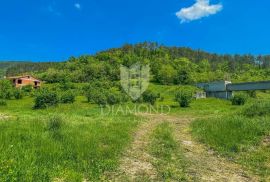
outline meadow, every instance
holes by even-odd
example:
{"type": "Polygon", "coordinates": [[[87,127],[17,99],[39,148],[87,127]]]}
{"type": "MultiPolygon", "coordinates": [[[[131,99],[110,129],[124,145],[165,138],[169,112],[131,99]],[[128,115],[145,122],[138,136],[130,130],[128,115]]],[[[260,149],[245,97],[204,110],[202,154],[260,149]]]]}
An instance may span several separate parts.
{"type": "MultiPolygon", "coordinates": [[[[35,99],[29,95],[19,100],[14,99],[8,100],[6,106],[0,106],[0,181],[106,181],[114,178],[121,165],[121,158],[134,140],[137,131],[142,124],[148,122],[149,118],[137,114],[125,114],[121,113],[102,115],[99,105],[88,103],[84,96],[77,96],[75,102],[70,104],[61,104],[43,109],[33,109],[35,99]]],[[[213,98],[194,100],[188,108],[180,108],[174,97],[176,86],[166,86],[151,84],[149,89],[161,94],[162,98],[158,99],[154,107],[165,105],[170,106],[170,111],[167,115],[174,118],[191,118],[192,122],[184,129],[192,135],[192,140],[197,141],[208,148],[214,151],[214,156],[222,156],[228,161],[239,165],[261,180],[269,180],[269,162],[270,158],[269,143],[270,126],[269,109],[270,93],[258,92],[258,98],[250,98],[246,106],[233,106],[230,101],[222,100],[213,98]]],[[[145,149],[155,160],[151,162],[157,173],[157,181],[192,181],[189,165],[193,160],[186,156],[182,143],[177,139],[178,131],[174,129],[175,125],[161,118],[162,122],[153,126],[153,130],[149,130],[149,146],[145,149]]],[[[128,102],[120,106],[133,106],[138,103],[128,102]]],[[[152,181],[146,177],[137,181],[152,181]]],[[[152,113],[156,116],[160,113],[152,113]]]]}
{"type": "Polygon", "coordinates": [[[108,116],[104,117],[100,115],[100,108],[84,102],[83,99],[78,98],[76,103],[68,105],[61,105],[43,110],[33,110],[33,99],[28,97],[21,100],[12,100],[8,102],[7,106],[1,107],[1,114],[6,114],[8,118],[0,122],[1,135],[0,136],[1,155],[0,174],[0,181],[50,181],[58,179],[63,179],[66,181],[82,181],[83,179],[94,180],[100,179],[105,171],[114,170],[117,166],[117,160],[121,152],[131,139],[131,134],[141,119],[134,116],[108,116]]]}

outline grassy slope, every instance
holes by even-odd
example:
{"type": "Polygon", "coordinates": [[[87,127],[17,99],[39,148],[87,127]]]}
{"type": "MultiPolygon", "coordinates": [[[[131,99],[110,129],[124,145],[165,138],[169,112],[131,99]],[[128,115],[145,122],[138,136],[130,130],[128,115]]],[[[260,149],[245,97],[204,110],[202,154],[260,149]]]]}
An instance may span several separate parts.
{"type": "Polygon", "coordinates": [[[252,105],[264,100],[269,103],[269,94],[265,93],[259,93],[258,99],[251,99],[247,105],[243,107],[239,107],[237,111],[227,113],[211,119],[202,119],[194,121],[191,127],[194,137],[206,144],[221,154],[229,157],[255,173],[260,176],[265,180],[269,180],[270,174],[270,168],[269,164],[270,160],[270,152],[269,148],[270,144],[268,138],[270,134],[270,121],[268,104],[261,106],[266,108],[255,107],[252,105]],[[257,113],[265,113],[264,115],[256,116],[257,113]],[[255,117],[250,117],[254,113],[255,117]],[[258,110],[264,111],[260,112],[258,110]]]}
{"type": "Polygon", "coordinates": [[[131,132],[136,126],[139,119],[133,116],[109,116],[103,117],[99,115],[99,108],[85,103],[80,97],[77,102],[71,105],[61,105],[55,108],[44,110],[33,111],[32,108],[33,103],[31,98],[26,98],[19,101],[13,100],[8,102],[8,107],[1,107],[1,113],[6,113],[12,117],[4,122],[0,120],[0,128],[1,132],[0,139],[0,148],[1,152],[0,159],[0,181],[49,181],[57,178],[69,181],[81,181],[83,178],[88,179],[100,179],[104,171],[110,171],[116,169],[118,162],[118,158],[121,152],[131,139],[131,132]],[[51,131],[47,127],[52,116],[60,117],[64,122],[59,129],[51,131]]]}
{"type": "MultiPolygon", "coordinates": [[[[12,116],[9,120],[4,122],[0,120],[0,147],[1,151],[0,160],[0,180],[5,180],[38,181],[58,178],[73,181],[84,178],[89,179],[101,179],[105,171],[112,171],[117,168],[119,155],[128,144],[131,138],[132,132],[136,127],[140,119],[131,115],[125,116],[120,114],[114,115],[101,116],[99,108],[84,102],[84,97],[78,97],[75,104],[61,105],[57,107],[44,110],[32,110],[33,102],[32,98],[25,98],[19,101],[15,100],[8,101],[8,106],[4,107],[0,107],[0,112],[12,116]],[[57,115],[63,120],[63,123],[58,131],[52,131],[48,130],[48,125],[51,117],[57,115]]],[[[214,99],[207,99],[197,100],[192,103],[190,108],[179,108],[178,104],[174,101],[174,94],[175,86],[162,86],[150,84],[150,89],[160,93],[164,97],[164,101],[158,101],[156,106],[167,105],[171,107],[171,115],[180,116],[186,116],[206,118],[213,118],[220,117],[225,115],[229,116],[241,111],[242,107],[232,106],[229,101],[214,99]]],[[[261,134],[256,141],[253,138],[254,129],[256,133],[262,131],[252,128],[249,134],[250,127],[249,123],[245,123],[245,127],[241,127],[239,134],[240,139],[243,131],[248,132],[247,137],[251,142],[243,143],[233,138],[228,138],[229,143],[233,141],[241,147],[245,144],[247,151],[254,146],[254,142],[259,145],[258,150],[234,155],[237,161],[245,166],[254,170],[256,166],[259,174],[266,175],[270,167],[265,165],[265,161],[269,160],[269,149],[258,144],[262,137],[261,134]]],[[[222,128],[224,122],[221,118],[220,124],[213,128],[215,130],[211,134],[217,135],[216,138],[223,138],[222,128]]],[[[209,120],[201,120],[199,129],[216,126],[214,118],[209,120]]],[[[235,125],[226,125],[235,129],[240,129],[232,126],[242,126],[245,120],[238,120],[235,125]]],[[[269,94],[265,93],[261,93],[258,98],[268,98],[269,94]]],[[[199,134],[195,136],[202,140],[203,134],[199,134]]],[[[216,144],[220,147],[223,147],[223,142],[216,144]]],[[[163,155],[158,158],[164,162],[163,155]]],[[[171,142],[167,137],[164,142],[171,142]]],[[[216,148],[211,143],[210,147],[216,148]]],[[[205,139],[204,142],[210,144],[205,139]]],[[[157,139],[163,141],[163,138],[157,139]]],[[[164,161],[169,163],[167,159],[164,161]]]]}
{"type": "MultiPolygon", "coordinates": [[[[234,161],[241,164],[246,168],[265,179],[270,179],[270,150],[269,148],[270,144],[269,140],[270,130],[270,117],[265,117],[247,118],[246,116],[242,116],[242,111],[246,108],[259,101],[270,101],[270,96],[269,92],[258,92],[257,99],[250,99],[246,106],[232,106],[231,102],[212,98],[207,99],[197,100],[192,103],[190,108],[179,108],[173,97],[174,95],[175,86],[166,86],[150,85],[150,89],[160,93],[165,98],[163,102],[159,101],[157,105],[168,105],[172,108],[170,114],[178,116],[190,116],[202,118],[193,122],[191,126],[194,137],[200,141],[207,144],[211,148],[216,150],[220,154],[232,157],[234,161]]],[[[268,109],[263,112],[268,112],[268,109]]]]}

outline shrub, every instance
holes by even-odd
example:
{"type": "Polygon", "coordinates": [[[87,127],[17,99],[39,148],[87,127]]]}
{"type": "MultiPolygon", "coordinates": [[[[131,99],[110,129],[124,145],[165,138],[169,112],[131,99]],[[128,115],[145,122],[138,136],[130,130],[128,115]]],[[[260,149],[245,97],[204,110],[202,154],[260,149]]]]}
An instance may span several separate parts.
{"type": "Polygon", "coordinates": [[[247,101],[248,97],[247,99],[247,95],[243,94],[237,94],[233,96],[232,101],[232,105],[244,105],[247,101]]]}
{"type": "Polygon", "coordinates": [[[244,115],[248,117],[263,116],[270,114],[270,102],[257,102],[252,105],[244,109],[243,114],[244,115]]]}
{"type": "Polygon", "coordinates": [[[31,85],[26,85],[28,86],[23,86],[22,89],[23,92],[27,93],[31,93],[33,89],[33,86],[31,85]]]}
{"type": "Polygon", "coordinates": [[[0,106],[6,106],[7,104],[5,100],[1,99],[0,100],[0,106]]]}
{"type": "Polygon", "coordinates": [[[163,102],[164,101],[164,97],[162,96],[161,95],[159,101],[163,102]]]}
{"type": "Polygon", "coordinates": [[[35,101],[34,109],[42,109],[50,106],[54,106],[58,104],[58,98],[57,93],[46,89],[43,89],[39,91],[36,96],[35,101]]]}
{"type": "Polygon", "coordinates": [[[177,93],[176,91],[175,100],[179,103],[180,107],[189,107],[191,102],[192,102],[192,92],[188,91],[178,91],[177,93]]]}
{"type": "Polygon", "coordinates": [[[65,93],[64,91],[61,95],[60,100],[61,103],[74,103],[75,101],[75,94],[71,91],[67,91],[65,93]]]}
{"type": "Polygon", "coordinates": [[[107,96],[105,92],[99,92],[94,96],[93,101],[94,103],[99,105],[99,106],[103,107],[107,105],[107,96]]]}
{"type": "Polygon", "coordinates": [[[17,99],[22,99],[23,97],[23,92],[19,89],[15,89],[13,93],[16,100],[17,99]]]}
{"type": "Polygon", "coordinates": [[[0,99],[11,99],[11,98],[13,95],[13,88],[11,82],[7,80],[0,80],[0,99]]]}
{"type": "Polygon", "coordinates": [[[249,96],[249,97],[253,98],[257,98],[257,92],[254,90],[250,91],[247,91],[247,93],[249,96]]]}
{"type": "Polygon", "coordinates": [[[90,83],[92,84],[89,84],[83,88],[84,94],[86,97],[88,102],[94,102],[95,98],[95,97],[99,92],[100,89],[104,90],[103,89],[98,87],[95,83],[90,83]]]}
{"type": "Polygon", "coordinates": [[[73,83],[69,82],[61,82],[58,86],[60,89],[65,91],[66,90],[75,89],[75,85],[73,83]]]}
{"type": "Polygon", "coordinates": [[[142,94],[143,101],[152,104],[150,105],[154,105],[158,97],[158,95],[153,92],[149,90],[148,90],[142,94]]]}
{"type": "Polygon", "coordinates": [[[121,94],[116,92],[111,92],[113,93],[109,93],[107,96],[107,102],[109,105],[113,105],[118,104],[121,102],[121,94]]]}

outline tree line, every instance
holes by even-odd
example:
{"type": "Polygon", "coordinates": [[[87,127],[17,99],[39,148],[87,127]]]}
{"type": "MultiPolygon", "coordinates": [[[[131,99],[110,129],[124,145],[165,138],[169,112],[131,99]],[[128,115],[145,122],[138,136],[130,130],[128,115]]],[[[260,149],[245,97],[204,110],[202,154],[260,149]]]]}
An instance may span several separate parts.
{"type": "Polygon", "coordinates": [[[270,66],[270,56],[236,55],[221,55],[208,53],[200,50],[193,50],[189,48],[181,47],[169,47],[153,43],[146,42],[133,45],[127,44],[120,48],[115,48],[100,52],[94,55],[84,55],[76,58],[72,57],[65,62],[57,63],[22,63],[8,68],[6,73],[8,76],[29,73],[49,83],[70,82],[79,83],[102,79],[104,80],[117,81],[120,79],[120,64],[128,67],[135,63],[140,63],[144,65],[150,65],[152,78],[151,81],[166,85],[179,84],[192,84],[200,82],[207,82],[217,80],[231,80],[235,82],[246,81],[269,80],[270,66]]]}

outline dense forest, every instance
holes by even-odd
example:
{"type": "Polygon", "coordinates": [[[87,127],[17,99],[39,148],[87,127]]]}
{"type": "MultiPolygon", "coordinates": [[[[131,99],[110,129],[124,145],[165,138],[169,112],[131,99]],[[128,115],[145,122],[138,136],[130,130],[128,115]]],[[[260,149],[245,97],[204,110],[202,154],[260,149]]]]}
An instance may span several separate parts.
{"type": "Polygon", "coordinates": [[[153,43],[141,43],[133,45],[127,44],[120,48],[115,48],[100,52],[94,55],[85,55],[77,58],[72,57],[65,62],[57,63],[22,63],[16,64],[7,68],[6,75],[8,76],[29,73],[49,83],[62,82],[86,82],[97,79],[104,79],[114,81],[119,80],[120,72],[120,65],[130,66],[135,63],[139,62],[144,65],[149,64],[151,69],[152,81],[158,83],[167,85],[178,84],[191,84],[199,82],[205,82],[217,80],[231,80],[235,82],[245,81],[266,80],[270,80],[270,56],[236,55],[221,55],[208,53],[200,50],[193,50],[189,48],[169,47],[153,43]]]}

